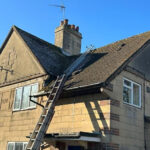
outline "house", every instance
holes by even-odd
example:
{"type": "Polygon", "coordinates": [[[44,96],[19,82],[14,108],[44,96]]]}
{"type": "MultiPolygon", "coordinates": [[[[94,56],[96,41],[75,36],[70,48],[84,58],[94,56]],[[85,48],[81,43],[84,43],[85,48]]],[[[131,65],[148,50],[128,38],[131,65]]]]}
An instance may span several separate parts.
{"type": "MultiPolygon", "coordinates": [[[[150,150],[150,109],[150,73],[149,69],[150,59],[150,32],[146,32],[141,34],[122,40],[116,42],[94,50],[86,56],[86,59],[78,69],[72,73],[65,84],[63,91],[56,105],[54,116],[45,136],[41,149],[50,150],[58,149],[61,150],[150,150]]],[[[81,41],[82,37],[78,27],[68,24],[68,20],[64,20],[55,31],[55,46],[15,26],[12,27],[6,39],[1,47],[0,62],[0,150],[23,150],[27,144],[28,138],[33,131],[42,111],[42,107],[39,105],[44,105],[47,99],[48,92],[57,76],[62,74],[80,55],[81,41]],[[29,95],[33,95],[32,99],[38,103],[36,104],[29,100],[29,95]]]]}

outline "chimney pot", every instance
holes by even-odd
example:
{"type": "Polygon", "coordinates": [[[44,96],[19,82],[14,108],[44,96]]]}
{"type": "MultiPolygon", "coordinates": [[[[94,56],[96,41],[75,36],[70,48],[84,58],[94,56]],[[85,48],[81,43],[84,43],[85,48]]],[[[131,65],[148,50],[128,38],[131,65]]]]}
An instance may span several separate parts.
{"type": "Polygon", "coordinates": [[[79,26],[77,26],[75,30],[78,32],[79,32],[79,26]]]}
{"type": "Polygon", "coordinates": [[[63,22],[62,20],[60,25],[62,26],[64,24],[64,20],[63,22]]]}
{"type": "Polygon", "coordinates": [[[65,19],[64,21],[64,25],[68,25],[68,19],[65,19]]]}
{"type": "Polygon", "coordinates": [[[75,25],[71,25],[71,29],[75,29],[75,25]]]}
{"type": "Polygon", "coordinates": [[[71,25],[69,23],[68,28],[71,28],[71,25]]]}

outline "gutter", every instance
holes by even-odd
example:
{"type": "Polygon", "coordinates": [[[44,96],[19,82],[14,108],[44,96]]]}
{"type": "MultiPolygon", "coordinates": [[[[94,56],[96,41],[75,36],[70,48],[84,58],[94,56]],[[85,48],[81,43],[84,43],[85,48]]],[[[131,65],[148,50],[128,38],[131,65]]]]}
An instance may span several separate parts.
{"type": "MultiPolygon", "coordinates": [[[[94,83],[96,84],[92,84],[81,86],[70,88],[68,88],[64,89],[61,95],[61,98],[75,96],[79,94],[80,92],[80,95],[95,93],[97,93],[101,92],[100,88],[102,88],[106,86],[106,84],[104,83],[94,83]]],[[[36,97],[45,96],[49,95],[51,91],[48,92],[42,91],[39,92],[33,95],[30,96],[32,97],[36,97]]]]}
{"type": "Polygon", "coordinates": [[[97,87],[101,87],[105,84],[103,83],[97,82],[97,83],[86,85],[75,87],[71,88],[67,88],[66,91],[79,89],[81,88],[85,88],[94,87],[92,86],[97,87]]]}

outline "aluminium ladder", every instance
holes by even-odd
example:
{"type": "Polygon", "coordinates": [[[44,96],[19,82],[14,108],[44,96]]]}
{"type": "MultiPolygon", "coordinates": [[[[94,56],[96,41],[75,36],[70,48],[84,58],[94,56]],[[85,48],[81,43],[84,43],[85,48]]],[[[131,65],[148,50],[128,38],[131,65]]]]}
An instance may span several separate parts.
{"type": "Polygon", "coordinates": [[[45,135],[49,125],[53,117],[54,113],[55,105],[63,89],[63,87],[67,79],[72,73],[74,71],[82,64],[86,57],[89,53],[92,53],[91,49],[90,49],[77,58],[64,72],[64,74],[60,76],[58,76],[54,84],[47,101],[44,107],[40,117],[37,123],[33,132],[30,137],[30,139],[27,145],[26,150],[39,150],[40,148],[40,146],[43,141],[43,139],[45,135]]]}
{"type": "Polygon", "coordinates": [[[63,76],[58,76],[55,82],[51,92],[49,96],[45,106],[44,107],[40,117],[36,126],[33,132],[30,137],[30,139],[27,145],[26,150],[37,150],[39,149],[42,142],[45,134],[49,125],[49,124],[52,119],[54,112],[55,104],[61,93],[61,91],[63,88],[66,78],[65,74],[61,75],[63,76]]]}

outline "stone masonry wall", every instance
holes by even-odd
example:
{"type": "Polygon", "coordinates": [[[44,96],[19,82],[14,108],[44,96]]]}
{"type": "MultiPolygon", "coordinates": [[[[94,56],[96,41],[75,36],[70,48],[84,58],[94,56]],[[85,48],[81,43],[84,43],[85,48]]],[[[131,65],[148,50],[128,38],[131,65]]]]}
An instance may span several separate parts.
{"type": "MultiPolygon", "coordinates": [[[[13,111],[14,96],[15,92],[15,88],[18,87],[26,85],[35,83],[39,83],[39,89],[41,88],[43,80],[42,78],[37,78],[39,79],[35,79],[28,81],[1,88],[0,89],[0,149],[2,150],[6,150],[8,141],[9,142],[26,142],[29,140],[25,137],[28,136],[32,132],[40,115],[41,109],[42,111],[41,107],[37,106],[33,109],[18,111],[13,111]]],[[[41,99],[38,99],[39,102],[41,102],[41,99]]]]}
{"type": "Polygon", "coordinates": [[[111,109],[111,113],[114,113],[118,115],[119,119],[118,121],[111,120],[110,125],[113,128],[117,128],[119,132],[119,136],[113,135],[112,134],[111,141],[116,143],[119,144],[119,149],[122,150],[144,150],[144,89],[145,87],[144,80],[135,75],[125,71],[124,71],[118,75],[111,83],[113,86],[113,92],[106,90],[104,91],[110,95],[110,99],[114,100],[119,101],[120,105],[118,107],[112,106],[111,109]],[[141,85],[141,98],[142,104],[141,108],[140,108],[133,106],[130,105],[123,102],[123,78],[126,78],[131,80],[141,85]]]}

